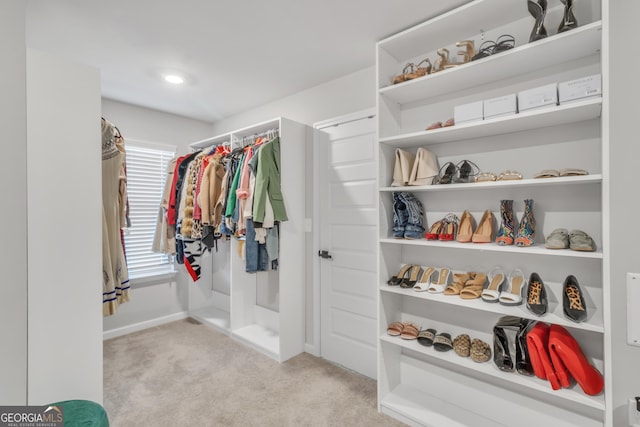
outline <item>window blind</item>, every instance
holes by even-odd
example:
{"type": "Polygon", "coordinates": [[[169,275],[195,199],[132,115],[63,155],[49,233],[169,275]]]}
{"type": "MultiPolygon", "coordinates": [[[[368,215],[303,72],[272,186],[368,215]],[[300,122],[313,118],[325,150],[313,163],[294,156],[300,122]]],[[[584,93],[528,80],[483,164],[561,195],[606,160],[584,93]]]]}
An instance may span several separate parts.
{"type": "Polygon", "coordinates": [[[164,148],[154,148],[154,144],[138,144],[127,141],[126,146],[127,187],[129,203],[129,215],[131,222],[131,227],[125,230],[124,237],[127,264],[130,278],[133,279],[171,273],[174,271],[171,257],[164,254],[155,253],[151,250],[157,221],[158,213],[165,182],[167,164],[174,157],[175,151],[164,148]]]}

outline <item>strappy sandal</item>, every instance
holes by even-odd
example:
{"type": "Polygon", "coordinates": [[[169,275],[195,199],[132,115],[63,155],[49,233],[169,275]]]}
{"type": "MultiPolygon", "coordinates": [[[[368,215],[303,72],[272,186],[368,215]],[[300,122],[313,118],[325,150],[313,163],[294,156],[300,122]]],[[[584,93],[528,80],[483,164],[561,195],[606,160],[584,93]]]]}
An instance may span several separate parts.
{"type": "Polygon", "coordinates": [[[471,59],[472,61],[484,58],[492,55],[494,51],[496,45],[495,41],[487,40],[480,45],[480,47],[477,52],[471,59]]]}
{"type": "Polygon", "coordinates": [[[455,240],[457,228],[458,228],[459,220],[457,216],[453,213],[449,213],[442,219],[443,225],[438,235],[438,240],[445,241],[451,241],[455,240]]]}
{"type": "Polygon", "coordinates": [[[402,288],[413,288],[416,283],[418,279],[418,277],[421,271],[421,267],[418,265],[412,265],[409,271],[408,277],[405,280],[401,281],[400,286],[402,288]]]}
{"type": "Polygon", "coordinates": [[[403,69],[401,74],[394,77],[392,81],[392,84],[396,84],[401,83],[407,80],[406,76],[415,69],[415,64],[411,63],[407,63],[403,69]]]}
{"type": "Polygon", "coordinates": [[[455,182],[461,183],[465,183],[474,182],[476,177],[480,171],[479,167],[473,162],[468,160],[462,160],[456,165],[458,172],[455,182]]]}
{"type": "Polygon", "coordinates": [[[436,180],[436,184],[451,184],[454,180],[457,175],[458,170],[456,165],[451,162],[446,162],[441,168],[439,172],[438,176],[436,180]]]}
{"type": "Polygon", "coordinates": [[[443,293],[445,289],[448,285],[450,281],[450,269],[446,268],[441,268],[438,274],[436,281],[430,282],[428,290],[431,293],[443,293]]]}
{"type": "Polygon", "coordinates": [[[481,297],[483,301],[493,303],[497,303],[500,295],[500,290],[501,286],[505,279],[505,274],[501,269],[496,267],[490,272],[488,276],[489,280],[489,284],[486,289],[481,292],[481,297]]]}
{"type": "Polygon", "coordinates": [[[407,275],[412,265],[410,264],[405,264],[400,270],[397,274],[396,276],[393,276],[387,281],[388,285],[393,286],[400,285],[407,275]]]}
{"type": "Polygon", "coordinates": [[[522,304],[522,293],[527,284],[527,281],[522,271],[518,269],[514,269],[510,275],[509,280],[509,286],[507,290],[500,293],[499,300],[500,304],[508,306],[514,306],[522,304]]]}
{"type": "Polygon", "coordinates": [[[475,299],[480,298],[483,291],[484,284],[487,280],[487,274],[480,272],[478,273],[471,273],[469,280],[467,280],[464,286],[460,292],[460,297],[463,299],[475,299]]]}
{"type": "Polygon", "coordinates": [[[515,47],[515,39],[512,35],[505,34],[498,37],[492,53],[495,54],[503,52],[511,49],[515,47]]]}
{"type": "Polygon", "coordinates": [[[466,282],[471,278],[470,273],[453,273],[453,280],[451,284],[444,289],[444,295],[459,295],[461,291],[464,287],[466,282]]]}
{"type": "Polygon", "coordinates": [[[413,288],[414,291],[421,292],[427,291],[432,278],[437,278],[437,272],[435,267],[428,267],[424,269],[420,279],[418,281],[413,288]]]}

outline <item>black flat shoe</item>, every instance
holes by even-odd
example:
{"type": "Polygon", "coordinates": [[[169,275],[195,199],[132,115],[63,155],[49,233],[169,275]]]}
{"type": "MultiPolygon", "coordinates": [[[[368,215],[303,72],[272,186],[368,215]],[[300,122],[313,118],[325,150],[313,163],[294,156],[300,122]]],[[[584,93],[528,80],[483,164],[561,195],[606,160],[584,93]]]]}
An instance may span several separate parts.
{"type": "Polygon", "coordinates": [[[563,289],[563,310],[566,317],[575,322],[584,322],[587,318],[587,314],[585,301],[577,279],[572,275],[568,275],[564,282],[563,289]]]}
{"type": "Polygon", "coordinates": [[[528,283],[526,305],[527,309],[538,316],[540,316],[546,313],[548,309],[548,304],[546,292],[543,281],[538,274],[534,272],[530,276],[528,283]]]}

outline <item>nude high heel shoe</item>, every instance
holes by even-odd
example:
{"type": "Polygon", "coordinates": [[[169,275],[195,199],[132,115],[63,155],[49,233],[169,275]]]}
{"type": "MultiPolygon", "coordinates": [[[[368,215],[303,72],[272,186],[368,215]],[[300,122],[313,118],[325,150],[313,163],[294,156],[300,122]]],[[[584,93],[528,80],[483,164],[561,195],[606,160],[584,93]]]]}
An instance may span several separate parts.
{"type": "Polygon", "coordinates": [[[471,242],[475,227],[475,221],[473,217],[468,210],[465,210],[461,216],[460,223],[458,228],[457,241],[463,243],[471,242]]]}
{"type": "Polygon", "coordinates": [[[472,242],[477,243],[489,243],[493,241],[495,217],[491,210],[486,210],[475,232],[472,237],[472,242]]]}

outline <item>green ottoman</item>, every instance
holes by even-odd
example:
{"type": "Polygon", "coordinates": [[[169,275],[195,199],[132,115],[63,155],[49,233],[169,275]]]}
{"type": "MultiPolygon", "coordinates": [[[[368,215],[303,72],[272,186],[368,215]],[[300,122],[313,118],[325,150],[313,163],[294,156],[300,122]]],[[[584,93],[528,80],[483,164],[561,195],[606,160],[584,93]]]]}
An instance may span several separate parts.
{"type": "Polygon", "coordinates": [[[102,406],[94,402],[86,400],[68,400],[66,401],[52,403],[51,406],[63,406],[64,422],[65,427],[109,427],[108,415],[102,406]]]}

